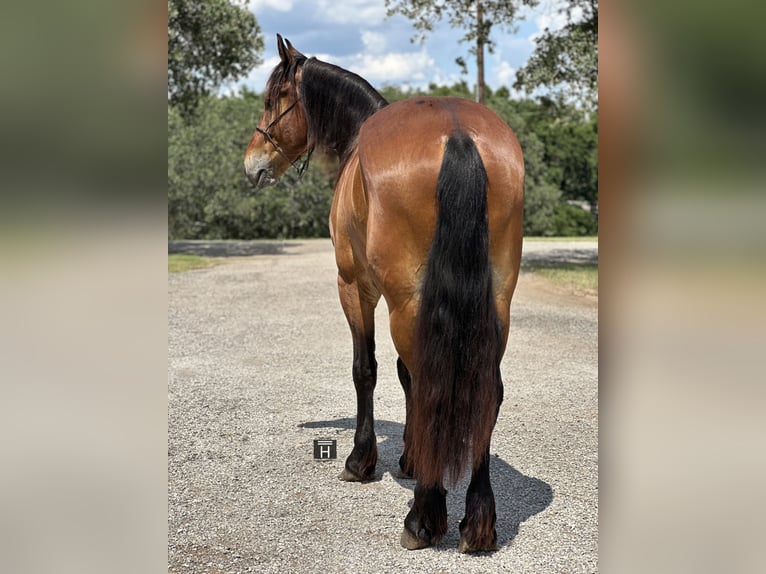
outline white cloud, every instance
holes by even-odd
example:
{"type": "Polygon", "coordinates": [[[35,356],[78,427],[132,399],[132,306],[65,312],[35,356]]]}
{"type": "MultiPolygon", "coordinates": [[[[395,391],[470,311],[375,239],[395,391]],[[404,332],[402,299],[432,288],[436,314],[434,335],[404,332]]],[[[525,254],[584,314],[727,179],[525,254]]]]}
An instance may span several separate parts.
{"type": "Polygon", "coordinates": [[[362,41],[367,51],[378,54],[385,52],[387,43],[385,35],[380,33],[364,30],[361,35],[362,37],[362,41]]]}
{"type": "Polygon", "coordinates": [[[501,61],[499,65],[494,68],[494,81],[492,81],[490,85],[498,87],[503,86],[510,87],[514,80],[516,72],[509,63],[505,61],[501,61]]]}
{"type": "Polygon", "coordinates": [[[218,93],[225,95],[231,95],[237,92],[240,86],[244,86],[257,93],[262,93],[270,75],[275,66],[279,63],[280,59],[278,55],[274,55],[266,59],[263,64],[251,70],[245,78],[229,84],[222,86],[218,93]]]}
{"type": "Polygon", "coordinates": [[[551,31],[555,31],[564,27],[567,22],[567,17],[566,13],[554,12],[552,13],[544,13],[539,15],[535,18],[535,22],[538,28],[538,31],[541,32],[547,29],[551,31]]]}
{"type": "Polygon", "coordinates": [[[435,71],[435,61],[424,49],[418,52],[374,54],[370,53],[362,53],[346,59],[341,65],[365,78],[374,85],[379,85],[385,83],[422,83],[430,78],[435,71]]]}
{"type": "MultiPolygon", "coordinates": [[[[526,17],[533,20],[538,30],[529,36],[529,40],[535,40],[547,29],[553,32],[561,29],[568,23],[569,19],[566,9],[568,4],[566,0],[550,0],[542,2],[534,11],[525,12],[526,17]]],[[[580,6],[573,8],[571,15],[572,21],[577,22],[583,18],[583,12],[580,6]]]]}
{"type": "Polygon", "coordinates": [[[311,5],[316,4],[317,8],[315,16],[322,21],[331,22],[341,24],[378,24],[384,20],[386,11],[385,5],[382,0],[345,0],[341,2],[337,0],[318,0],[311,5]]]}
{"type": "Polygon", "coordinates": [[[286,12],[292,10],[293,6],[293,0],[250,0],[248,7],[257,15],[259,10],[267,8],[282,12],[286,12]]]}

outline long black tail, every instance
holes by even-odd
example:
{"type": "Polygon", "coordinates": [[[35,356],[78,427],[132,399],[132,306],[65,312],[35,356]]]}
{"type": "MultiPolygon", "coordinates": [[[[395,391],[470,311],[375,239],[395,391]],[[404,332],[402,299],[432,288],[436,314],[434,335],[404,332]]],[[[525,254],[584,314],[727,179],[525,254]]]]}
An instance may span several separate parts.
{"type": "Polygon", "coordinates": [[[425,485],[439,484],[446,474],[449,482],[454,483],[460,478],[472,451],[475,463],[484,456],[493,430],[502,393],[499,365],[501,356],[501,329],[493,298],[492,275],[489,258],[489,236],[487,206],[487,175],[476,145],[466,133],[452,134],[446,145],[437,185],[438,218],[422,285],[421,300],[415,328],[415,362],[412,375],[412,405],[406,438],[414,476],[425,485]]]}

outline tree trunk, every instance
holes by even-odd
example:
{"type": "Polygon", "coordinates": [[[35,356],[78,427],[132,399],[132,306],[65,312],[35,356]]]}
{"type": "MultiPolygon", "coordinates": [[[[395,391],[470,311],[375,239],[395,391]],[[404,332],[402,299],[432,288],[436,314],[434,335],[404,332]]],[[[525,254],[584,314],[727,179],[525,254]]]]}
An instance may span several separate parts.
{"type": "Polygon", "coordinates": [[[477,42],[476,46],[477,64],[477,90],[476,99],[478,103],[485,104],[485,99],[484,94],[485,90],[484,77],[484,56],[483,17],[483,8],[481,0],[477,0],[477,42]]]}

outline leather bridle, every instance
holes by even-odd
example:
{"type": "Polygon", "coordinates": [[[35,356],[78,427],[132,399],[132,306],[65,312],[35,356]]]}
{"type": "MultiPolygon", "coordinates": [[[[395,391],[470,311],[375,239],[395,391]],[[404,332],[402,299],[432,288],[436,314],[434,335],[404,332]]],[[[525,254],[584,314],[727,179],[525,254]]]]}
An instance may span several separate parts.
{"type": "Polygon", "coordinates": [[[273,120],[269,124],[264,130],[257,126],[254,130],[263,135],[264,139],[273,146],[278,153],[294,168],[298,171],[298,177],[301,178],[307,167],[311,156],[312,151],[309,151],[302,165],[298,166],[298,161],[291,161],[290,159],[278,143],[274,140],[269,131],[297,105],[298,101],[297,99],[283,111],[273,120]]]}

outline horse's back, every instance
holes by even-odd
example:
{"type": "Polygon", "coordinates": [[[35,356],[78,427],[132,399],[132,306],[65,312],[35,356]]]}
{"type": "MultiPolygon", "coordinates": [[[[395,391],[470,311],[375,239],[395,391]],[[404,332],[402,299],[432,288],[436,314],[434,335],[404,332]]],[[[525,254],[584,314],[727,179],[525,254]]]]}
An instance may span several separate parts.
{"type": "Polygon", "coordinates": [[[452,97],[420,97],[397,102],[384,108],[369,118],[360,129],[358,148],[359,158],[370,198],[385,203],[388,208],[403,207],[407,217],[432,226],[435,220],[435,191],[445,146],[449,137],[461,133],[469,135],[479,150],[488,178],[488,209],[491,230],[507,226],[510,218],[523,208],[523,189],[524,167],[521,149],[511,128],[496,114],[484,106],[465,99],[452,97]]]}
{"type": "MultiPolygon", "coordinates": [[[[487,107],[465,99],[453,97],[419,97],[396,102],[382,109],[369,118],[362,126],[359,137],[359,151],[362,162],[370,168],[381,170],[402,163],[406,168],[401,175],[414,172],[413,162],[432,159],[435,155],[441,158],[447,138],[459,132],[467,133],[475,143],[484,161],[488,176],[506,179],[523,178],[524,169],[520,146],[511,128],[496,114],[487,107]]],[[[426,165],[418,166],[437,173],[441,163],[430,162],[426,165]]],[[[506,189],[508,195],[514,195],[516,190],[506,189]]]]}

